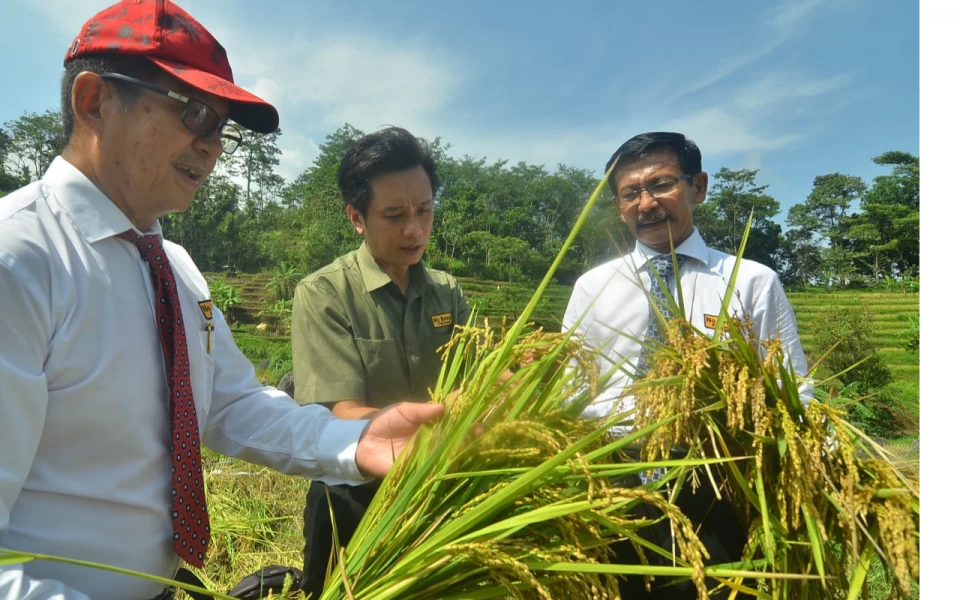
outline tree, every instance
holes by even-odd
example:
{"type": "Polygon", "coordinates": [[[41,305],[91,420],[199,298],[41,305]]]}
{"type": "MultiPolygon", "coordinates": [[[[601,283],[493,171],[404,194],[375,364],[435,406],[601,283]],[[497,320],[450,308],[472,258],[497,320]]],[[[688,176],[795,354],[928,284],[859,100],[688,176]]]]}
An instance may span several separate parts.
{"type": "Polygon", "coordinates": [[[876,330],[871,312],[867,306],[833,306],[822,308],[811,324],[811,354],[822,361],[822,365],[846,386],[852,386],[856,392],[868,396],[876,394],[875,398],[858,408],[854,405],[853,420],[872,435],[886,435],[897,432],[898,427],[896,414],[902,408],[890,402],[896,399],[884,392],[884,388],[893,381],[893,375],[880,356],[876,341],[876,330]]]}
{"type": "Polygon", "coordinates": [[[0,198],[17,189],[26,183],[22,178],[17,176],[15,169],[8,169],[7,158],[12,148],[13,141],[10,135],[4,130],[0,128],[0,198]]]}
{"type": "Polygon", "coordinates": [[[468,221],[476,209],[476,205],[478,197],[474,187],[462,181],[455,181],[443,187],[442,200],[436,205],[433,231],[432,236],[438,240],[442,253],[451,258],[458,256],[463,249],[463,241],[470,225],[468,221]]]}
{"type": "Polygon", "coordinates": [[[823,271],[823,248],[812,241],[812,233],[798,229],[791,229],[783,236],[779,255],[777,260],[780,266],[779,275],[786,287],[805,287],[818,281],[823,271]]]}
{"type": "Polygon", "coordinates": [[[246,216],[240,209],[241,190],[226,173],[214,172],[207,179],[194,196],[187,212],[165,216],[162,223],[165,236],[185,247],[201,270],[219,270],[226,265],[234,265],[244,270],[259,266],[255,257],[259,251],[257,239],[239,234],[246,216]]]}
{"type": "Polygon", "coordinates": [[[244,129],[243,134],[243,142],[237,152],[227,160],[231,171],[245,181],[245,203],[254,203],[261,212],[266,203],[277,197],[284,183],[283,178],[274,172],[282,153],[277,144],[282,132],[278,130],[267,135],[244,129]]]}
{"type": "Polygon", "coordinates": [[[826,246],[821,264],[824,283],[835,282],[845,288],[855,272],[852,262],[851,249],[848,243],[847,233],[851,225],[850,212],[855,201],[859,200],[866,191],[866,186],[860,177],[845,175],[835,173],[826,175],[817,176],[814,181],[814,186],[806,201],[790,208],[788,215],[788,224],[797,228],[814,243],[826,246]]]}
{"type": "Polygon", "coordinates": [[[714,182],[708,199],[696,209],[695,222],[706,243],[710,246],[731,254],[737,254],[752,211],[753,218],[744,257],[764,264],[779,271],[777,259],[781,241],[781,226],[773,221],[780,209],[779,202],[764,193],[768,186],[756,184],[756,177],[759,171],[746,169],[734,171],[724,167],[714,174],[714,182]]]}
{"type": "Polygon", "coordinates": [[[359,241],[346,215],[337,183],[337,173],[343,156],[350,145],[363,136],[363,132],[349,124],[345,125],[327,136],[325,142],[319,145],[320,153],[309,168],[282,190],[282,204],[289,209],[282,218],[283,229],[270,232],[267,241],[269,248],[267,252],[275,264],[283,260],[298,266],[305,271],[310,272],[330,262],[340,255],[357,247],[359,241]]]}
{"type": "Polygon", "coordinates": [[[5,123],[10,138],[7,159],[13,161],[16,171],[27,175],[30,181],[38,180],[45,172],[55,157],[61,153],[65,145],[62,117],[59,111],[48,110],[42,114],[25,112],[19,119],[5,123]]]}
{"type": "Polygon", "coordinates": [[[862,213],[852,216],[848,235],[851,241],[852,250],[863,266],[877,281],[886,275],[909,276],[919,274],[919,158],[905,152],[888,152],[872,159],[876,164],[894,166],[890,174],[876,177],[870,190],[864,194],[861,204],[862,213]]]}
{"type": "Polygon", "coordinates": [[[7,157],[12,148],[12,138],[4,129],[0,129],[0,174],[7,174],[7,157]]]}

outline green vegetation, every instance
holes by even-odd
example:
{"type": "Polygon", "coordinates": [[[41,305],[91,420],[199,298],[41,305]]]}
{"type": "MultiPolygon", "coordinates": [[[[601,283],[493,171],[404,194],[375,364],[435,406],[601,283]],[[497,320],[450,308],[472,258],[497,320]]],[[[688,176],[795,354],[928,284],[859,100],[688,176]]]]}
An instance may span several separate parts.
{"type": "MultiPolygon", "coordinates": [[[[893,150],[871,159],[889,170],[869,183],[855,175],[836,173],[815,176],[807,198],[777,199],[769,195],[758,170],[720,168],[712,174],[708,198],[696,211],[696,221],[708,245],[733,253],[751,213],[754,222],[744,256],[774,267],[789,288],[813,286],[846,289],[883,285],[904,287],[919,276],[919,157],[893,150]],[[775,221],[785,200],[790,202],[786,231],[775,221]]],[[[188,212],[163,217],[164,236],[184,246],[202,271],[275,272],[273,301],[285,299],[293,273],[310,273],[357,246],[360,239],[347,220],[336,183],[336,173],[343,153],[363,132],[346,123],[319,145],[319,157],[290,182],[278,176],[280,131],[267,135],[245,132],[243,145],[234,155],[221,157],[216,170],[199,189],[188,212]]],[[[434,229],[426,256],[427,263],[458,276],[510,282],[534,282],[542,277],[598,181],[592,169],[528,164],[516,156],[513,162],[452,156],[451,146],[438,139],[432,141],[441,183],[436,195],[434,229]]],[[[0,127],[0,194],[39,178],[63,145],[59,112],[47,110],[44,114],[26,113],[0,127]]],[[[570,284],[587,269],[633,246],[611,200],[607,188],[555,275],[557,283],[570,284]]],[[[517,303],[506,297],[504,312],[517,303]]]]}
{"type": "Polygon", "coordinates": [[[222,311],[228,322],[233,322],[235,316],[234,312],[241,300],[236,287],[225,282],[225,276],[221,276],[218,280],[212,281],[209,286],[211,299],[214,305],[222,311]]]}
{"type": "Polygon", "coordinates": [[[234,339],[238,347],[256,368],[259,380],[271,385],[276,385],[284,375],[292,370],[292,348],[289,337],[266,336],[241,332],[234,332],[234,339]],[[267,368],[261,368],[262,364],[267,368]]]}
{"type": "Polygon", "coordinates": [[[812,364],[837,344],[823,361],[818,379],[823,380],[861,361],[866,361],[839,377],[827,387],[836,388],[838,383],[849,387],[847,394],[854,397],[865,397],[862,401],[848,406],[851,420],[873,436],[889,438],[916,433],[919,421],[919,355],[904,348],[901,333],[919,309],[919,294],[894,292],[866,293],[841,293],[797,293],[788,295],[797,315],[801,340],[812,364]]]}

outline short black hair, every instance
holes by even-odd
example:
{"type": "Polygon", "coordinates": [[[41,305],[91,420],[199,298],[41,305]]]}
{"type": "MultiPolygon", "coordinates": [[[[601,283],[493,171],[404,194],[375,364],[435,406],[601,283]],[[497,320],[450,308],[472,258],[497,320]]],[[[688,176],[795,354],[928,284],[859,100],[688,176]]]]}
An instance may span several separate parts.
{"type": "Polygon", "coordinates": [[[636,135],[625,142],[616,150],[606,165],[605,172],[609,170],[619,156],[615,170],[610,175],[608,184],[616,195],[616,178],[618,173],[622,168],[654,154],[665,151],[673,153],[684,175],[697,175],[702,172],[702,162],[701,153],[697,145],[683,134],[668,132],[649,132],[636,135]]]}
{"type": "MultiPolygon", "coordinates": [[[[100,75],[112,72],[136,78],[149,83],[155,82],[160,72],[159,68],[143,56],[126,55],[114,53],[87,54],[64,63],[65,70],[61,79],[61,109],[64,131],[64,139],[68,144],[74,129],[74,113],[72,107],[72,88],[77,76],[81,73],[87,71],[100,75]]],[[[128,105],[137,99],[142,90],[139,86],[117,81],[110,81],[115,87],[122,104],[128,105]]]]}
{"type": "Polygon", "coordinates": [[[368,211],[371,199],[371,181],[379,175],[403,171],[419,166],[423,168],[430,180],[432,192],[435,195],[439,186],[436,163],[429,145],[424,139],[413,136],[409,131],[398,127],[390,127],[364,136],[352,144],[345,153],[339,167],[337,178],[339,188],[345,204],[353,207],[365,217],[368,211]]]}

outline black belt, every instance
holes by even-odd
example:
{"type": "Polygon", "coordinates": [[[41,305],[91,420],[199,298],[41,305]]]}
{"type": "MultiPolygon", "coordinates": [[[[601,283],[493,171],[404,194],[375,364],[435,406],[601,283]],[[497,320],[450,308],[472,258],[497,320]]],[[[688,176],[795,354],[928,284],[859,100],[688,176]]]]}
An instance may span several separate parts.
{"type": "MultiPolygon", "coordinates": [[[[292,590],[299,590],[303,579],[303,574],[298,568],[283,566],[269,566],[245,577],[226,594],[241,599],[257,599],[264,598],[271,593],[279,593],[283,587],[287,575],[291,575],[293,582],[292,590]]],[[[207,588],[197,575],[188,569],[180,568],[174,578],[177,582],[203,589],[207,588]]],[[[176,589],[171,587],[150,600],[174,600],[176,589]]],[[[211,596],[202,593],[183,590],[192,600],[214,600],[211,596]]]]}
{"type": "Polygon", "coordinates": [[[174,600],[175,594],[175,588],[169,587],[162,593],[152,598],[151,600],[174,600]]]}
{"type": "MultiPolygon", "coordinates": [[[[173,579],[181,583],[205,589],[206,587],[196,574],[185,568],[179,568],[173,579]]],[[[176,589],[172,586],[150,600],[174,600],[176,589]]],[[[184,590],[186,594],[195,600],[214,600],[210,595],[184,590]]]]}

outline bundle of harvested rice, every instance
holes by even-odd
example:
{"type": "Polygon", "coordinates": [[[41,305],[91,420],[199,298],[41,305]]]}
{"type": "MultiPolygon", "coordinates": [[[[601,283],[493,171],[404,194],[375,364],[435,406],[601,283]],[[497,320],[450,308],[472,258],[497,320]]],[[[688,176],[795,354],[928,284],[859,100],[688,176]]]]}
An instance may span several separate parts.
{"type": "Polygon", "coordinates": [[[570,335],[524,333],[523,326],[603,186],[601,182],[557,259],[519,320],[499,336],[488,328],[466,327],[449,345],[434,397],[448,406],[442,421],[422,431],[384,482],[348,547],[331,567],[323,599],[460,598],[617,598],[616,573],[691,579],[702,599],[708,597],[707,576],[733,596],[740,593],[767,598],[858,597],[870,562],[876,555],[894,578],[896,595],[910,596],[910,584],[918,579],[919,492],[867,437],[843,419],[843,413],[820,402],[801,402],[797,374],[791,372],[777,341],[759,343],[751,337],[749,321],[726,317],[734,288],[731,282],[715,332],[709,335],[694,328],[681,314],[683,301],[661,309],[668,341],[650,345],[650,371],[629,390],[637,409],[599,420],[580,419],[581,412],[615,371],[596,373],[593,357],[570,335]],[[749,543],[742,563],[704,567],[704,548],[686,516],[672,501],[689,477],[735,499],[749,543]],[[611,564],[610,543],[628,538],[642,553],[666,553],[643,536],[652,521],[632,515],[637,504],[650,504],[670,520],[677,548],[673,566],[611,564]],[[668,475],[646,487],[625,488],[614,485],[621,477],[658,468],[668,475]],[[644,462],[619,461],[614,458],[629,445],[643,447],[644,462]],[[635,426],[632,433],[617,440],[609,431],[627,419],[635,426]],[[685,460],[668,460],[671,447],[689,448],[685,460]],[[528,364],[521,360],[533,350],[540,356],[528,364]]]}

